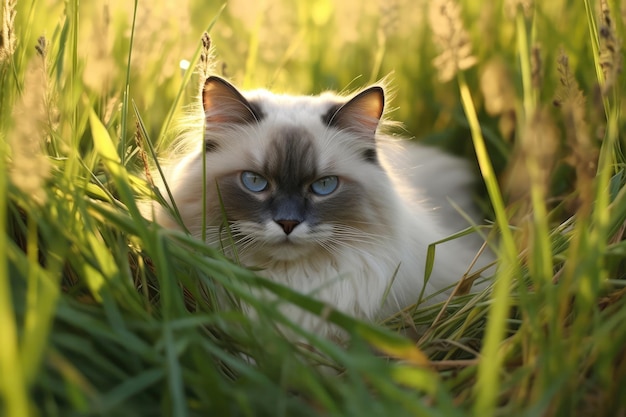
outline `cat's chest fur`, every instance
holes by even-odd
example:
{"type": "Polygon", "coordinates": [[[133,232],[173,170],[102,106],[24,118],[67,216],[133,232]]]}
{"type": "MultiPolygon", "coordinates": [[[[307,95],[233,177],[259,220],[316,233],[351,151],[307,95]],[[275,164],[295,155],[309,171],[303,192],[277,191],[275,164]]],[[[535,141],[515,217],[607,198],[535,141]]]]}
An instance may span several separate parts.
{"type": "MultiPolygon", "coordinates": [[[[166,178],[187,230],[199,237],[206,234],[208,243],[223,248],[246,266],[259,268],[261,275],[315,297],[348,314],[374,320],[393,313],[417,301],[423,286],[428,245],[462,229],[464,222],[448,202],[448,197],[471,215],[470,172],[463,162],[438,151],[391,139],[378,133],[384,102],[383,89],[374,86],[350,98],[327,95],[316,97],[275,96],[265,91],[243,94],[222,79],[209,77],[203,91],[205,122],[205,153],[192,153],[176,160],[166,170],[166,178]],[[206,181],[203,181],[202,157],[206,159],[206,181]]],[[[477,242],[464,240],[446,244],[438,249],[434,270],[423,294],[430,295],[459,281],[478,249],[477,242]]],[[[327,335],[333,330],[319,320],[292,307],[285,307],[285,311],[303,327],[327,335]]],[[[155,207],[155,219],[164,226],[176,227],[175,223],[162,207],[155,207]]]]}

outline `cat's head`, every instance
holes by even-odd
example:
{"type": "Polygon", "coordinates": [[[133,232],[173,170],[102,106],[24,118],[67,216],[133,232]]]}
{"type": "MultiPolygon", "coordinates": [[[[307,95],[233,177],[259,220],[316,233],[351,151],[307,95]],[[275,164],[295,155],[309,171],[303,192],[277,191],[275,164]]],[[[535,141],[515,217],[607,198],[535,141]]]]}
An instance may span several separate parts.
{"type": "MultiPolygon", "coordinates": [[[[243,93],[221,78],[211,77],[206,80],[202,94],[205,119],[205,148],[207,187],[207,221],[211,243],[233,241],[240,257],[256,262],[293,260],[305,255],[341,252],[360,244],[373,244],[384,235],[389,223],[388,196],[389,182],[377,156],[376,133],[384,108],[384,90],[379,86],[370,87],[349,98],[328,94],[315,97],[299,97],[275,95],[263,90],[243,93]],[[229,234],[223,226],[225,218],[229,226],[229,234]]],[[[201,176],[177,187],[189,187],[188,200],[201,199],[201,191],[194,190],[201,176]]],[[[191,231],[198,235],[198,212],[185,219],[191,231]]],[[[194,175],[201,174],[202,158],[196,158],[193,169],[186,168],[194,175]]]]}

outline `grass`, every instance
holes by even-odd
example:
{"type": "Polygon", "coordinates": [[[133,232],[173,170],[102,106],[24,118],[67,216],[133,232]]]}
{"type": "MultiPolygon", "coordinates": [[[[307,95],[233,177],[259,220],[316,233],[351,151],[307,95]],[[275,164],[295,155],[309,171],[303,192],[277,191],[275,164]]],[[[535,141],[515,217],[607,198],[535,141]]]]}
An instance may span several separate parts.
{"type": "Polygon", "coordinates": [[[625,35],[620,1],[493,1],[428,2],[389,1],[380,4],[330,1],[216,2],[79,4],[78,0],[18,2],[3,0],[0,64],[0,293],[0,409],[5,416],[139,415],[536,416],[626,416],[626,283],[625,278],[626,164],[622,153],[624,124],[621,38],[625,35]],[[327,317],[352,335],[349,346],[339,346],[294,327],[277,307],[252,298],[249,287],[260,287],[275,293],[279,299],[320,315],[329,314],[321,303],[267,280],[224,259],[219,252],[179,232],[163,230],[140,218],[135,196],[147,193],[138,139],[150,159],[176,137],[175,120],[193,100],[201,79],[179,68],[180,60],[199,61],[202,34],[207,28],[216,49],[215,70],[247,88],[266,86],[290,93],[316,93],[326,89],[353,90],[390,73],[395,95],[389,117],[404,122],[407,134],[475,160],[485,186],[477,198],[493,221],[493,247],[500,257],[494,285],[482,293],[457,296],[444,305],[412,308],[380,324],[367,324],[333,311],[327,317]],[[288,342],[277,329],[277,322],[301,336],[308,346],[288,342]],[[250,320],[237,308],[241,300],[257,309],[258,320],[250,320]],[[413,342],[399,330],[414,325],[426,330],[413,342]],[[216,296],[225,291],[232,296],[232,306],[217,308],[216,296]]]}

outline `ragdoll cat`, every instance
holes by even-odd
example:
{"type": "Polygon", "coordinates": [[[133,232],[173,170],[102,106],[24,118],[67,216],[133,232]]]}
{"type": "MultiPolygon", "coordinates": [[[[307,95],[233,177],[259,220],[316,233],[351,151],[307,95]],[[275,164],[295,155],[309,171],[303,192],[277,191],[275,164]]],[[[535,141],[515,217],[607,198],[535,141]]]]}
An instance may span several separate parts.
{"type": "MultiPolygon", "coordinates": [[[[206,157],[206,234],[208,243],[225,249],[227,254],[235,254],[244,266],[258,268],[259,274],[303,293],[309,294],[350,315],[371,320],[381,319],[417,302],[423,286],[428,245],[469,226],[449,202],[448,197],[465,212],[473,214],[470,193],[473,177],[466,163],[437,150],[394,139],[381,133],[385,97],[383,87],[372,86],[349,98],[327,93],[316,97],[276,95],[264,90],[243,93],[221,78],[208,77],[201,94],[205,118],[204,155],[199,150],[171,160],[165,176],[186,228],[196,237],[202,236],[203,197],[202,158],[206,157]],[[226,217],[235,248],[228,248],[229,236],[223,224],[226,217]]],[[[476,239],[459,239],[437,247],[435,267],[423,293],[428,296],[458,282],[467,271],[480,246],[476,239]]],[[[336,329],[319,318],[291,306],[285,306],[285,313],[304,328],[331,337],[338,334],[336,329]]],[[[153,207],[155,220],[165,227],[176,228],[177,224],[163,207],[153,207]]]]}

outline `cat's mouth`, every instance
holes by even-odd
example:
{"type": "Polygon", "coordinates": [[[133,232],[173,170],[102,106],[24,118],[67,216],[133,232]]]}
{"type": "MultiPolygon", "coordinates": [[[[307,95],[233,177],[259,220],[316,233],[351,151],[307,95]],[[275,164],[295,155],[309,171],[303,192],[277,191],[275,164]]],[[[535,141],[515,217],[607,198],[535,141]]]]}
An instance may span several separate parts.
{"type": "Polygon", "coordinates": [[[304,256],[307,256],[314,248],[310,241],[297,237],[289,235],[285,235],[273,238],[266,242],[266,245],[263,245],[263,256],[276,261],[293,261],[304,256]]]}
{"type": "Polygon", "coordinates": [[[232,229],[240,254],[247,254],[253,257],[257,262],[270,260],[275,261],[292,261],[307,255],[316,250],[319,246],[315,239],[312,239],[310,227],[305,222],[286,229],[281,225],[274,223],[267,223],[261,226],[258,224],[239,222],[232,224],[232,229]]]}
{"type": "Polygon", "coordinates": [[[309,245],[297,244],[290,240],[286,239],[281,243],[275,244],[273,250],[267,252],[267,256],[273,260],[278,261],[292,261],[307,255],[310,253],[311,249],[309,245]]]}
{"type": "Polygon", "coordinates": [[[303,242],[301,238],[296,237],[289,235],[285,235],[271,241],[270,243],[278,249],[296,249],[301,250],[307,246],[309,246],[309,243],[305,241],[303,242]]]}

